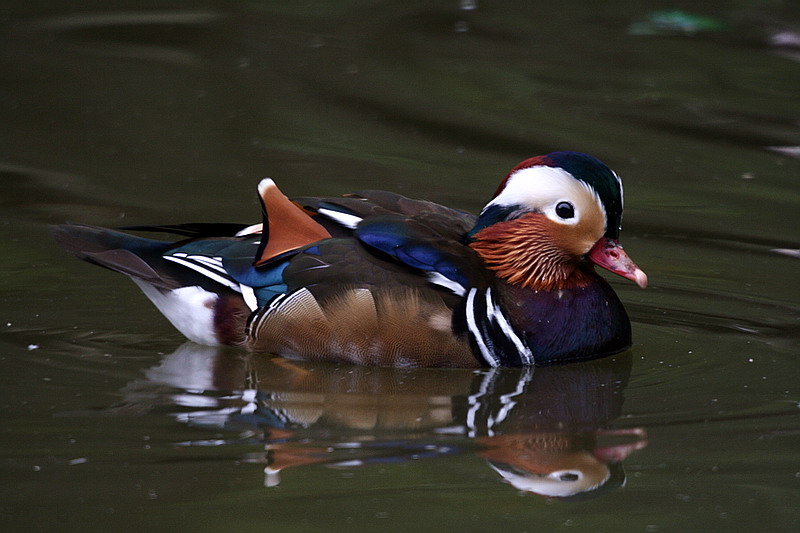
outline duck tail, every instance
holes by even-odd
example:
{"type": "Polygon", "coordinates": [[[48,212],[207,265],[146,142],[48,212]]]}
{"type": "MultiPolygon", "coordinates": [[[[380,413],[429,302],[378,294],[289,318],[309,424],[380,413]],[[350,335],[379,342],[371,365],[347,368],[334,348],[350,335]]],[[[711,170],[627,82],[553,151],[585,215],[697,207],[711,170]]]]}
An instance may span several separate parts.
{"type": "Polygon", "coordinates": [[[163,258],[177,243],[145,238],[95,226],[76,224],[64,224],[51,227],[51,233],[59,245],[82,260],[129,276],[167,319],[190,340],[205,345],[240,344],[243,340],[244,323],[249,312],[240,294],[192,270],[173,263],[163,258]]]}
{"type": "Polygon", "coordinates": [[[51,234],[60,246],[80,259],[145,282],[163,289],[173,289],[184,285],[160,268],[164,262],[162,256],[174,243],[140,237],[94,226],[72,223],[50,226],[51,234]]]}

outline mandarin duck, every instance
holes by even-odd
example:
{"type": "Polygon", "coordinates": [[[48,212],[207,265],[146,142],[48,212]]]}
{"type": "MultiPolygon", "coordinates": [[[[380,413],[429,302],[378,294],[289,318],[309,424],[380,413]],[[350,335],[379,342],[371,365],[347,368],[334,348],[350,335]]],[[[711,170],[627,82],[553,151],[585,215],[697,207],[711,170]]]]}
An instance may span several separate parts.
{"type": "Polygon", "coordinates": [[[597,358],[624,351],[631,345],[631,327],[626,311],[610,285],[593,270],[595,264],[645,287],[648,278],[618,245],[624,199],[620,177],[596,158],[577,152],[557,152],[524,160],[507,174],[479,216],[385,191],[363,191],[336,198],[286,198],[269,177],[259,182],[262,224],[189,224],[129,227],[124,230],[172,233],[183,237],[176,241],[156,240],[88,225],[66,224],[51,228],[57,243],[81,259],[128,275],[174,326],[190,340],[207,345],[235,345],[292,358],[387,366],[489,367],[541,365],[597,358]]]}

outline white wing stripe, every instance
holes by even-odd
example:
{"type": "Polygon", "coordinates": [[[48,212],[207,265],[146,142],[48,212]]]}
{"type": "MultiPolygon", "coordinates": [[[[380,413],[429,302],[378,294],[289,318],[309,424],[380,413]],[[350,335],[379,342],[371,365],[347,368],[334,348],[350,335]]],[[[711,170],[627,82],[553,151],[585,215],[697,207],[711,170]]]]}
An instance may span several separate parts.
{"type": "Polygon", "coordinates": [[[217,273],[207,269],[203,265],[195,263],[181,257],[177,257],[174,255],[169,256],[164,256],[165,260],[171,261],[191,269],[213,280],[238,292],[241,292],[239,284],[234,282],[230,278],[224,277],[217,273]]]}
{"type": "Polygon", "coordinates": [[[338,223],[343,226],[354,230],[358,224],[362,219],[361,217],[324,208],[318,209],[318,213],[338,223]]]}
{"type": "Polygon", "coordinates": [[[447,289],[459,296],[463,296],[466,291],[462,285],[446,277],[438,272],[427,272],[427,278],[429,282],[447,289]]]}
{"type": "Polygon", "coordinates": [[[212,257],[203,255],[190,255],[184,252],[178,252],[166,257],[174,257],[196,262],[225,274],[226,274],[222,262],[222,257],[216,256],[212,257]]]}
{"type": "Polygon", "coordinates": [[[192,260],[214,269],[222,273],[226,273],[222,264],[222,257],[211,257],[199,255],[191,255],[186,257],[188,260],[192,260]]]}

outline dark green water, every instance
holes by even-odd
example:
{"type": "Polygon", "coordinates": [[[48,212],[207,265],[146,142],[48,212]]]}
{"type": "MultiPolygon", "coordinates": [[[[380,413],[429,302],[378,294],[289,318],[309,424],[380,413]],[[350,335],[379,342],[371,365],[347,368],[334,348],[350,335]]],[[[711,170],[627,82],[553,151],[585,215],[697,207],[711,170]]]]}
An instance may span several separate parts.
{"type": "Polygon", "coordinates": [[[800,526],[800,258],[775,249],[800,249],[800,7],[794,2],[561,3],[557,10],[539,2],[437,2],[172,3],[156,9],[148,2],[27,3],[0,16],[0,263],[4,280],[0,308],[0,413],[2,418],[0,516],[4,531],[505,531],[797,531],[800,526]],[[634,322],[634,348],[613,360],[529,372],[407,371],[303,365],[188,345],[125,278],[81,263],[55,248],[46,225],[71,220],[107,226],[198,221],[254,221],[259,217],[254,185],[264,176],[274,177],[288,195],[322,195],[379,187],[472,210],[480,209],[509,168],[527,156],[560,149],[584,150],[604,160],[625,179],[626,214],[622,242],[652,282],[645,292],[622,280],[612,280],[634,322]],[[585,498],[548,498],[578,477],[608,482],[585,498]],[[503,481],[501,469],[539,473],[535,495],[503,481]],[[687,28],[657,28],[650,15],[663,9],[684,9],[687,28]]]}

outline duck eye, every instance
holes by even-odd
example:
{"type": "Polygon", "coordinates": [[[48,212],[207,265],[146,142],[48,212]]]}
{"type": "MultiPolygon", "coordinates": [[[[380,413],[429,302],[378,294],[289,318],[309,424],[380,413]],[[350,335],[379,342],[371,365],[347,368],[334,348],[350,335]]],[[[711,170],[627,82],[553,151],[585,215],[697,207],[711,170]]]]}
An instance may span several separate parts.
{"type": "Polygon", "coordinates": [[[556,215],[563,219],[569,219],[575,217],[574,208],[572,204],[568,202],[563,201],[558,203],[555,209],[556,215]]]}

